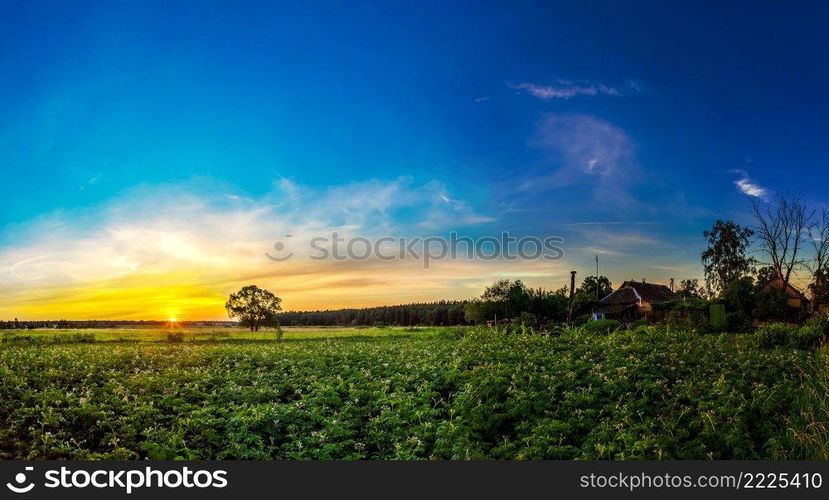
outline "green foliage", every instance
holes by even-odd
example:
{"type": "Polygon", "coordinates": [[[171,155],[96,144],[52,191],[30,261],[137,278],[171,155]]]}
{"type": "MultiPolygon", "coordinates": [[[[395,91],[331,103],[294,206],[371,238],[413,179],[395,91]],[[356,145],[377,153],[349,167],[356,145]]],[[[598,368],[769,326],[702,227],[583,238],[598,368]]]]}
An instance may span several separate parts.
{"type": "Polygon", "coordinates": [[[763,325],[758,328],[755,334],[759,347],[768,348],[787,345],[790,339],[794,337],[798,328],[782,323],[772,323],[774,324],[763,325]]]}
{"type": "Polygon", "coordinates": [[[520,313],[519,320],[520,324],[525,327],[531,328],[535,328],[538,322],[536,316],[529,312],[525,311],[520,313]]]}
{"type": "Polygon", "coordinates": [[[596,277],[591,275],[584,278],[580,287],[577,288],[574,294],[574,310],[576,315],[588,315],[599,300],[613,292],[612,284],[608,278],[604,276],[596,277]],[[597,297],[597,287],[598,289],[598,300],[597,297]]]}
{"type": "Polygon", "coordinates": [[[494,320],[496,316],[500,320],[519,318],[523,312],[530,313],[539,321],[562,321],[566,313],[567,299],[564,290],[552,292],[542,289],[532,289],[525,286],[522,281],[499,280],[485,290],[480,298],[466,303],[464,310],[467,322],[480,324],[494,320]]]}
{"type": "Polygon", "coordinates": [[[179,343],[184,342],[185,336],[186,335],[182,332],[175,331],[171,331],[167,333],[166,338],[167,342],[174,343],[179,343]]]}
{"type": "Polygon", "coordinates": [[[679,286],[675,293],[679,297],[686,299],[700,299],[706,294],[700,285],[698,279],[685,279],[680,281],[679,286]]]}
{"type": "Polygon", "coordinates": [[[753,315],[756,305],[755,289],[752,277],[747,276],[733,280],[720,295],[726,307],[726,318],[727,328],[731,331],[749,331],[753,326],[753,315]]]}
{"type": "Polygon", "coordinates": [[[648,320],[644,318],[640,318],[628,324],[628,328],[631,329],[637,329],[643,327],[647,327],[649,324],[648,320]]]}
{"type": "Polygon", "coordinates": [[[823,268],[813,273],[813,281],[809,286],[809,291],[815,299],[818,304],[829,304],[829,268],[823,268]]]}
{"type": "Polygon", "coordinates": [[[379,323],[386,325],[409,326],[419,325],[438,326],[463,325],[468,323],[464,316],[465,301],[438,301],[436,302],[403,304],[390,306],[382,306],[363,308],[353,308],[319,311],[289,311],[277,313],[276,318],[282,326],[342,326],[375,325],[379,323]]]}
{"type": "Polygon", "coordinates": [[[777,271],[771,266],[765,266],[757,269],[756,283],[757,289],[761,290],[778,277],[777,271]]]}
{"type": "Polygon", "coordinates": [[[780,346],[786,346],[794,348],[806,349],[817,346],[820,341],[827,332],[827,322],[820,317],[801,326],[782,323],[777,323],[760,326],[755,334],[757,340],[758,346],[768,349],[780,346]]]}
{"type": "Polygon", "coordinates": [[[559,335],[500,335],[484,327],[476,330],[444,328],[436,332],[364,337],[232,342],[50,344],[10,343],[0,344],[0,459],[543,459],[797,459],[818,457],[819,449],[810,419],[821,418],[819,395],[803,392],[804,378],[827,369],[818,363],[817,350],[759,348],[753,336],[728,334],[699,336],[651,326],[596,336],[582,328],[556,330],[559,335]]]}
{"type": "Polygon", "coordinates": [[[790,307],[787,302],[788,298],[785,290],[781,288],[769,288],[767,289],[760,289],[755,296],[755,307],[753,313],[754,318],[760,320],[783,320],[792,319],[793,312],[798,312],[790,307]]]}
{"type": "Polygon", "coordinates": [[[235,293],[231,294],[225,306],[228,316],[233,319],[239,319],[241,324],[249,327],[251,331],[258,331],[261,326],[277,324],[276,313],[281,310],[281,299],[268,290],[261,289],[254,285],[244,287],[235,293]]]}
{"type": "Polygon", "coordinates": [[[732,221],[717,220],[711,229],[703,232],[709,247],[700,255],[704,268],[705,278],[709,289],[714,291],[726,289],[732,282],[753,272],[755,261],[746,255],[750,242],[750,238],[753,234],[752,230],[741,226],[732,221]]]}
{"type": "Polygon", "coordinates": [[[622,328],[622,325],[620,321],[613,319],[598,319],[600,320],[590,321],[581,326],[588,333],[596,335],[608,335],[622,328]]]}

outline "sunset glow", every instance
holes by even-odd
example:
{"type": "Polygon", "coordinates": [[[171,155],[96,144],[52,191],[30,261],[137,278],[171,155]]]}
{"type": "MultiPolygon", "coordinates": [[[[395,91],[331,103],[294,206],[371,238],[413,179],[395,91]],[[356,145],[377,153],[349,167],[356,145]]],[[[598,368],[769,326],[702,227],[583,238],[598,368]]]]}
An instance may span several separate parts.
{"type": "MultiPolygon", "coordinates": [[[[285,310],[339,308],[474,297],[499,276],[523,280],[530,286],[557,289],[568,283],[571,269],[581,278],[595,272],[595,257],[613,284],[632,279],[664,283],[701,277],[702,230],[719,217],[750,225],[749,200],[792,190],[819,207],[829,169],[796,176],[785,173],[796,166],[827,165],[825,94],[805,91],[786,64],[785,50],[808,55],[822,26],[798,29],[797,36],[753,37],[751,55],[717,38],[734,26],[711,26],[712,40],[692,30],[672,32],[678,45],[654,45],[644,36],[617,43],[632,21],[624,8],[606,18],[620,23],[609,31],[586,9],[557,15],[552,3],[530,10],[516,6],[511,18],[493,6],[480,6],[474,15],[451,5],[439,16],[412,5],[365,11],[335,5],[324,19],[298,4],[264,7],[256,13],[227,4],[187,13],[188,22],[155,22],[171,14],[159,5],[144,5],[138,17],[113,5],[55,6],[46,17],[22,8],[0,39],[0,64],[12,78],[0,82],[0,149],[6,181],[0,218],[0,319],[227,319],[224,303],[230,293],[252,283],[277,293],[285,310]],[[564,237],[565,258],[559,261],[446,259],[426,268],[418,259],[310,260],[308,242],[317,237],[367,238],[490,237],[506,231],[515,236],[564,237]],[[251,28],[225,36],[204,36],[225,23],[251,28]],[[265,256],[276,251],[294,256],[279,262],[265,256]]],[[[809,88],[825,88],[827,71],[811,68],[809,88]]],[[[754,19],[758,33],[776,32],[775,18],[754,19]]],[[[666,6],[661,15],[677,21],[666,6]]]]}

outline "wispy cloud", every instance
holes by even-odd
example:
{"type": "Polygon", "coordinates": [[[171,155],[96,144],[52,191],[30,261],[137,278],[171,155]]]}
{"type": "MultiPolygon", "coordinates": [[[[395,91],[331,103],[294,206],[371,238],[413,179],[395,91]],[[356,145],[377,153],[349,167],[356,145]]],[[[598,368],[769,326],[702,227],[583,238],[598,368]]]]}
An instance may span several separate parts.
{"type": "Polygon", "coordinates": [[[492,221],[439,182],[417,183],[407,177],[393,180],[376,180],[317,188],[282,179],[276,182],[272,192],[262,196],[249,197],[229,186],[205,187],[192,182],[139,188],[99,206],[78,213],[62,211],[28,224],[15,239],[0,248],[0,317],[53,318],[162,318],[172,314],[184,318],[222,318],[226,293],[251,282],[279,292],[289,308],[343,307],[447,298],[466,298],[468,288],[480,289],[496,273],[552,273],[557,267],[547,262],[491,262],[467,261],[437,262],[424,274],[422,263],[412,259],[392,262],[308,260],[310,238],[330,235],[335,230],[345,239],[361,236],[375,241],[380,236],[420,236],[492,221]],[[275,240],[283,242],[296,258],[279,264],[268,259],[264,252],[273,252],[275,240]]]}
{"type": "Polygon", "coordinates": [[[551,159],[558,167],[554,172],[540,179],[531,179],[525,183],[525,188],[542,188],[562,185],[597,177],[618,181],[608,184],[615,186],[623,184],[632,177],[636,169],[633,143],[623,130],[609,122],[587,115],[574,115],[546,114],[540,122],[532,145],[548,151],[551,159]]]}
{"type": "Polygon", "coordinates": [[[657,224],[653,221],[586,221],[582,222],[568,223],[564,225],[569,226],[592,226],[615,225],[648,225],[657,224]]]}
{"type": "Polygon", "coordinates": [[[605,95],[610,96],[620,96],[641,92],[641,86],[638,80],[629,80],[622,89],[601,82],[588,80],[569,80],[557,79],[553,84],[545,85],[526,82],[517,84],[507,83],[508,87],[519,91],[523,91],[532,96],[542,100],[561,99],[569,99],[580,95],[589,96],[605,95]]]}
{"type": "Polygon", "coordinates": [[[734,169],[729,172],[741,176],[734,183],[742,193],[749,196],[764,198],[768,192],[768,190],[750,179],[748,174],[745,170],[739,169],[734,169]]]}

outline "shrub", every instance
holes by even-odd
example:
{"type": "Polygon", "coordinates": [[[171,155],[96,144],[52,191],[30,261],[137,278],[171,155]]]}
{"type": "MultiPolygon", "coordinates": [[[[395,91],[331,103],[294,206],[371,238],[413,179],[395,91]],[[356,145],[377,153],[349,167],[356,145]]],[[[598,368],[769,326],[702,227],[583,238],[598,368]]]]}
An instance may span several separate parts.
{"type": "Polygon", "coordinates": [[[520,314],[519,319],[520,323],[525,327],[530,328],[535,328],[537,325],[537,319],[535,315],[531,313],[525,311],[520,314]]]}
{"type": "Polygon", "coordinates": [[[823,321],[808,321],[806,325],[801,326],[789,340],[789,345],[798,348],[811,348],[817,346],[826,333],[827,329],[827,321],[822,318],[815,318],[823,321]]]}
{"type": "Polygon", "coordinates": [[[166,338],[167,338],[167,342],[175,343],[179,343],[184,341],[185,336],[183,332],[168,332],[166,338]]]}
{"type": "Polygon", "coordinates": [[[762,325],[755,334],[757,339],[758,346],[764,348],[771,348],[788,344],[791,338],[795,337],[798,333],[798,328],[782,323],[774,323],[772,324],[762,325]]]}
{"type": "Polygon", "coordinates": [[[821,316],[816,316],[809,319],[805,322],[805,325],[815,327],[821,330],[823,334],[829,334],[829,317],[821,316]]]}
{"type": "Polygon", "coordinates": [[[649,326],[649,324],[648,320],[644,318],[640,318],[628,324],[628,328],[631,329],[636,329],[641,327],[645,327],[649,326]]]}
{"type": "Polygon", "coordinates": [[[588,322],[581,326],[584,330],[586,332],[590,334],[607,335],[617,330],[621,329],[622,325],[620,321],[612,319],[601,319],[588,322]]]}
{"type": "Polygon", "coordinates": [[[66,341],[72,343],[91,343],[95,342],[96,338],[94,333],[88,333],[76,332],[69,335],[66,339],[66,341]]]}

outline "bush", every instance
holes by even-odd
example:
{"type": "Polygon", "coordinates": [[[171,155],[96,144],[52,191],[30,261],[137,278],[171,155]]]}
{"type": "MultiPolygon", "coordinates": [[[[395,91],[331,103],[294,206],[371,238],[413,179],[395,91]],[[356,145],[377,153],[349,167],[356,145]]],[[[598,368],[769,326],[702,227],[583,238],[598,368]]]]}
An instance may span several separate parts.
{"type": "Polygon", "coordinates": [[[94,333],[89,333],[75,332],[68,336],[66,339],[67,342],[76,343],[94,343],[96,340],[94,333]]]}
{"type": "Polygon", "coordinates": [[[813,318],[806,322],[803,326],[799,327],[782,323],[777,323],[760,326],[756,333],[758,346],[764,348],[772,348],[778,346],[787,346],[796,348],[807,349],[817,346],[825,335],[829,326],[829,321],[821,318],[813,318]]]}
{"type": "Polygon", "coordinates": [[[816,316],[807,320],[805,323],[806,326],[815,327],[821,330],[823,334],[829,334],[829,317],[821,316],[816,316]]]}
{"type": "Polygon", "coordinates": [[[167,342],[175,343],[179,343],[184,341],[185,336],[183,332],[168,332],[166,338],[167,338],[167,342]]]}
{"type": "Polygon", "coordinates": [[[587,334],[608,335],[617,330],[621,329],[622,325],[620,321],[612,319],[601,319],[588,322],[581,326],[587,334]]]}
{"type": "Polygon", "coordinates": [[[641,327],[645,327],[649,326],[649,324],[648,320],[644,318],[640,318],[628,324],[628,329],[636,329],[641,327]]]}
{"type": "Polygon", "coordinates": [[[533,314],[525,311],[520,314],[519,319],[520,323],[525,327],[530,328],[535,328],[538,322],[536,316],[533,314]]]}
{"type": "Polygon", "coordinates": [[[755,334],[757,339],[758,346],[764,348],[771,348],[786,345],[791,337],[796,336],[797,328],[783,323],[774,323],[772,324],[762,325],[755,334]]]}
{"type": "Polygon", "coordinates": [[[789,344],[793,347],[805,349],[817,346],[825,335],[829,326],[829,322],[824,318],[813,318],[797,330],[794,336],[790,338],[789,344]]]}

